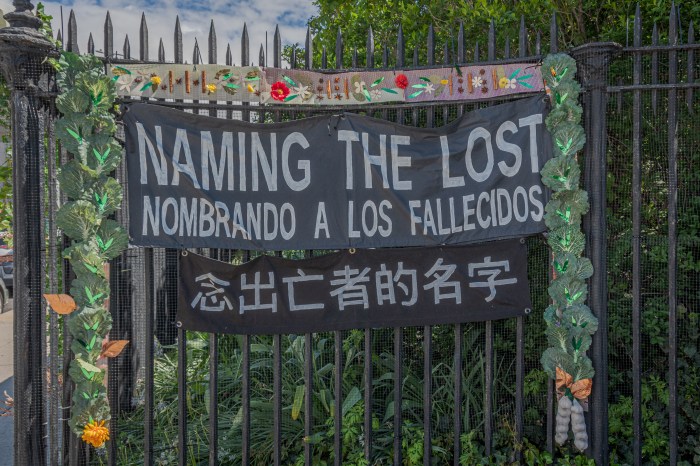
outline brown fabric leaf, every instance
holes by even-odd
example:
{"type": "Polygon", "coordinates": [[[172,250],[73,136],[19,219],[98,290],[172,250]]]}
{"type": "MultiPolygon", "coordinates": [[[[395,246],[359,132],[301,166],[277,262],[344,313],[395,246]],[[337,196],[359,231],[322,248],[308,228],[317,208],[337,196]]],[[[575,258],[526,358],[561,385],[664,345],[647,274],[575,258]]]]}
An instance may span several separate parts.
{"type": "Polygon", "coordinates": [[[103,357],[112,358],[118,356],[129,342],[129,340],[111,340],[104,345],[103,350],[100,356],[101,358],[103,357]]]}
{"type": "Polygon", "coordinates": [[[75,302],[72,297],[66,294],[44,294],[43,296],[47,301],[50,307],[57,313],[62,315],[66,315],[70,314],[78,308],[75,302]]]}

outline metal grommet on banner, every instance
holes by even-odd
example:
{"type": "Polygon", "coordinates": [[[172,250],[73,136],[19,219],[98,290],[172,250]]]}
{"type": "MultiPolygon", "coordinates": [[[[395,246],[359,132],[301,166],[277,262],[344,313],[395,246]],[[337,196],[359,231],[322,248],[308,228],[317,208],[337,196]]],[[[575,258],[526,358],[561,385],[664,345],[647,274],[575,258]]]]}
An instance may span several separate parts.
{"type": "Polygon", "coordinates": [[[525,314],[528,315],[533,311],[529,308],[525,308],[524,311],[525,314]]]}
{"type": "Polygon", "coordinates": [[[176,323],[176,327],[179,328],[183,327],[182,326],[182,322],[181,321],[177,321],[176,323]]]}
{"type": "Polygon", "coordinates": [[[351,248],[347,251],[351,254],[355,254],[356,253],[356,249],[355,248],[351,248]]]}
{"type": "Polygon", "coordinates": [[[520,238],[519,242],[521,243],[519,244],[525,244],[525,240],[526,242],[525,238],[520,238]]]}
{"type": "Polygon", "coordinates": [[[181,254],[182,254],[183,257],[186,257],[188,255],[188,251],[187,250],[183,250],[181,254]]]}

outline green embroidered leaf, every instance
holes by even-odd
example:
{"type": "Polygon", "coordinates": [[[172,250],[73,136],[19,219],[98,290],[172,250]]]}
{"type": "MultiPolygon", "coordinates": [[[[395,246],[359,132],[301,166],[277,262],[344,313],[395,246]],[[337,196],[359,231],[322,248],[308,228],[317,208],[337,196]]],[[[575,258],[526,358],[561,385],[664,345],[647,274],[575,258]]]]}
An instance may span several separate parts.
{"type": "Polygon", "coordinates": [[[260,79],[260,77],[258,76],[254,76],[250,77],[246,76],[245,79],[247,81],[259,81],[260,79]]]}
{"type": "Polygon", "coordinates": [[[426,82],[431,82],[431,79],[427,77],[420,77],[419,79],[426,82]]]}
{"type": "Polygon", "coordinates": [[[392,94],[399,94],[394,89],[386,88],[381,88],[382,91],[392,94]]]}
{"type": "Polygon", "coordinates": [[[526,80],[532,77],[533,75],[531,74],[529,74],[527,75],[522,76],[516,79],[519,81],[521,81],[526,80]]]}
{"type": "Polygon", "coordinates": [[[521,68],[517,68],[509,77],[508,79],[513,79],[518,75],[521,70],[521,68]]]}
{"type": "Polygon", "coordinates": [[[518,81],[520,85],[529,89],[532,89],[533,87],[532,85],[526,82],[522,81],[518,81]]]}
{"type": "Polygon", "coordinates": [[[284,102],[287,102],[293,100],[298,97],[298,94],[289,94],[284,100],[284,102]]]}
{"type": "Polygon", "coordinates": [[[114,73],[112,74],[119,75],[124,74],[131,75],[132,73],[131,71],[123,67],[119,66],[115,66],[112,71],[114,73]]]}
{"type": "Polygon", "coordinates": [[[294,87],[297,87],[297,83],[291,78],[285,75],[282,75],[282,79],[290,85],[294,87]]]}
{"type": "Polygon", "coordinates": [[[367,100],[371,102],[371,97],[369,91],[367,89],[363,89],[363,93],[367,100]]]}
{"type": "Polygon", "coordinates": [[[384,81],[385,77],[381,77],[373,82],[370,87],[375,87],[382,83],[384,81]]]}
{"type": "Polygon", "coordinates": [[[427,84],[417,84],[410,86],[413,88],[427,88],[427,84]]]}
{"type": "Polygon", "coordinates": [[[99,215],[94,205],[86,201],[79,200],[64,204],[58,211],[56,215],[56,222],[66,235],[75,240],[86,240],[92,235],[95,225],[99,224],[99,215]]]}
{"type": "Polygon", "coordinates": [[[139,90],[142,92],[147,90],[147,89],[155,87],[154,84],[151,83],[150,80],[139,90]]]}
{"type": "Polygon", "coordinates": [[[408,98],[414,98],[422,94],[424,92],[422,91],[418,91],[409,95],[408,98]]]}
{"type": "Polygon", "coordinates": [[[232,89],[239,89],[240,87],[240,86],[233,83],[227,83],[226,82],[225,87],[232,89]]]}
{"type": "Polygon", "coordinates": [[[216,74],[215,75],[215,79],[220,80],[225,80],[229,79],[232,74],[231,69],[227,68],[223,68],[223,69],[218,70],[216,74]]]}

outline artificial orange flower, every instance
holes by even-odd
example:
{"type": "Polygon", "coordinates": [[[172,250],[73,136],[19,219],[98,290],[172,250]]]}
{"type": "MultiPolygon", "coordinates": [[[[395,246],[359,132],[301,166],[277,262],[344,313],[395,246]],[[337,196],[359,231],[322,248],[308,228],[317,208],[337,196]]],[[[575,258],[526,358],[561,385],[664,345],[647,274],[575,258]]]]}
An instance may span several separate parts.
{"type": "Polygon", "coordinates": [[[103,425],[105,425],[105,420],[99,421],[92,420],[84,426],[82,440],[96,448],[101,447],[109,438],[109,429],[103,425]]]}

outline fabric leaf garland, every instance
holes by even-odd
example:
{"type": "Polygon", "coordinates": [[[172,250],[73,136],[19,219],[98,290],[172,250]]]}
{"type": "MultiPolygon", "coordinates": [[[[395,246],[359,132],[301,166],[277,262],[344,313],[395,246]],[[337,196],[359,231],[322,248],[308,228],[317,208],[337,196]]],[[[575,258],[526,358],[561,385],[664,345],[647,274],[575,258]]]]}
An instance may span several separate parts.
{"type": "Polygon", "coordinates": [[[122,189],[118,181],[109,175],[121,162],[122,151],[114,136],[116,129],[113,112],[116,97],[115,82],[105,75],[103,63],[94,56],[64,52],[58,61],[52,61],[57,71],[57,81],[61,92],[55,103],[62,116],[57,125],[58,140],[73,158],[61,167],[58,179],[61,188],[70,200],[57,211],[57,225],[72,241],[72,245],[64,251],[64,257],[69,260],[76,277],[71,284],[70,295],[48,295],[47,300],[53,309],[68,318],[68,328],[73,339],[71,350],[75,353],[68,372],[75,386],[73,394],[69,424],[74,433],[94,447],[99,448],[109,439],[109,429],[106,423],[111,418],[105,383],[105,372],[98,361],[101,357],[115,357],[128,342],[121,341],[110,344],[105,340],[112,325],[112,319],[106,305],[110,290],[105,267],[107,261],[119,255],[128,245],[128,234],[118,223],[107,218],[119,208],[122,200],[122,189]]]}
{"type": "Polygon", "coordinates": [[[545,223],[549,229],[548,242],[552,252],[553,279],[548,290],[552,303],[545,312],[546,334],[549,346],[542,355],[541,363],[548,376],[555,380],[559,399],[557,408],[555,441],[562,446],[568,439],[570,420],[576,449],[583,451],[589,446],[582,404],[590,394],[594,372],[591,360],[586,354],[599,323],[585,302],[588,292],[585,280],[592,276],[593,270],[590,260],[582,256],[586,240],[581,230],[581,218],[589,209],[587,192],[579,188],[581,172],[576,155],[585,145],[585,133],[581,124],[582,109],[578,101],[581,88],[575,79],[577,63],[566,54],[547,55],[543,63],[543,74],[554,107],[546,119],[546,125],[553,138],[556,156],[546,163],[541,173],[543,183],[554,191],[552,198],[545,208],[545,223]]]}

